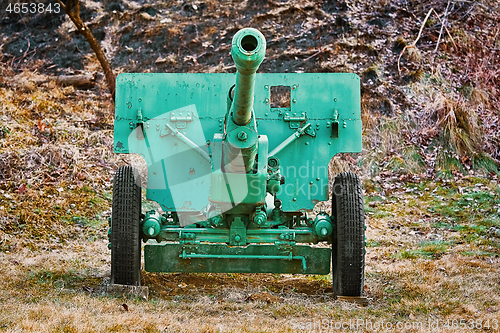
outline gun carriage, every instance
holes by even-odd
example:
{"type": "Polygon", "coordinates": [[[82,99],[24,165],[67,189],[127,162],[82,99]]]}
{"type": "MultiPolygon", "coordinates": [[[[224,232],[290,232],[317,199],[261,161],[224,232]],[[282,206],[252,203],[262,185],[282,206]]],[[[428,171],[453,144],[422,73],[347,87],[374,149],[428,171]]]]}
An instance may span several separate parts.
{"type": "Polygon", "coordinates": [[[332,267],[334,293],[344,296],[360,296],[363,290],[365,245],[363,200],[359,178],[353,173],[340,173],[329,187],[328,163],[336,153],[361,152],[360,84],[358,75],[346,73],[284,73],[258,74],[257,69],[264,59],[266,47],[265,37],[257,29],[247,28],[239,31],[233,38],[231,52],[237,70],[236,74],[196,74],[188,73],[140,74],[128,73],[117,76],[114,133],[114,149],[116,153],[135,153],[143,157],[148,167],[146,198],[158,203],[161,208],[142,211],[141,178],[136,168],[127,165],[118,169],[114,181],[112,215],[110,232],[111,264],[111,282],[115,284],[139,285],[141,268],[141,242],[145,242],[144,253],[145,270],[151,272],[205,272],[329,274],[332,267]],[[332,201],[331,213],[310,214],[317,202],[332,201]],[[320,243],[332,246],[310,246],[320,243]]]}

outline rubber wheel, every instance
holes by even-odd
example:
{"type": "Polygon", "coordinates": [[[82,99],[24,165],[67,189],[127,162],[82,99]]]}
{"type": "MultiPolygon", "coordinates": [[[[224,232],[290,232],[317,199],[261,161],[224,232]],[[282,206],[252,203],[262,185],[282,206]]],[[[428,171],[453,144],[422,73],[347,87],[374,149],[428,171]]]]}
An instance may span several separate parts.
{"type": "Polygon", "coordinates": [[[111,284],[118,284],[140,286],[141,257],[141,237],[140,228],[141,206],[141,182],[140,175],[136,169],[129,166],[125,166],[118,169],[114,179],[113,186],[112,216],[111,223],[111,284]]]}
{"type": "Polygon", "coordinates": [[[365,246],[365,227],[364,223],[365,215],[361,183],[357,175],[351,172],[342,172],[336,176],[334,183],[332,197],[332,214],[335,219],[336,229],[334,235],[336,234],[332,242],[333,289],[334,293],[339,296],[362,296],[364,284],[365,246]]]}

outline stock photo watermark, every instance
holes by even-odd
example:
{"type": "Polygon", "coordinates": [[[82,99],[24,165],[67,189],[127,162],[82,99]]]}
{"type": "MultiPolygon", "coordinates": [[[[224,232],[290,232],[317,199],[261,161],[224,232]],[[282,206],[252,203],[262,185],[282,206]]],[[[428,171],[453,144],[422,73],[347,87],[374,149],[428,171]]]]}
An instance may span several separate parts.
{"type": "Polygon", "coordinates": [[[385,330],[390,331],[413,330],[427,330],[450,329],[459,331],[462,330],[489,330],[498,331],[499,327],[499,319],[488,319],[484,320],[478,319],[457,319],[449,320],[429,319],[426,321],[377,321],[363,319],[335,320],[327,318],[310,321],[302,321],[293,319],[288,323],[291,330],[312,331],[346,331],[385,330]]]}

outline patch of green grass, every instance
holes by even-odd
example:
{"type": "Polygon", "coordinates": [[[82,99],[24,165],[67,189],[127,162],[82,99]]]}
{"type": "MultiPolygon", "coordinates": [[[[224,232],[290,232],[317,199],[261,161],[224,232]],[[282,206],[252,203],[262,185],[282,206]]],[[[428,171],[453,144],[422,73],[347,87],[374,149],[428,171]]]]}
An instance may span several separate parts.
{"type": "Polygon", "coordinates": [[[306,278],[311,281],[319,281],[325,284],[331,284],[332,280],[332,278],[331,274],[328,274],[324,275],[306,275],[306,278]]]}
{"type": "Polygon", "coordinates": [[[472,224],[477,224],[487,226],[492,226],[496,224],[498,219],[498,207],[500,204],[500,195],[493,192],[477,191],[476,187],[466,189],[466,193],[462,195],[455,193],[450,197],[448,192],[448,196],[444,198],[436,198],[431,202],[431,206],[427,209],[433,213],[442,216],[462,225],[469,225],[469,228],[475,229],[472,224]]]}
{"type": "Polygon", "coordinates": [[[471,233],[484,234],[485,231],[489,228],[483,225],[457,225],[453,227],[453,230],[465,232],[463,233],[471,233]]]}
{"type": "Polygon", "coordinates": [[[433,224],[432,225],[433,228],[440,229],[447,229],[449,230],[455,228],[453,227],[457,227],[454,224],[442,221],[440,221],[433,224]]]}
{"type": "Polygon", "coordinates": [[[436,164],[438,168],[436,175],[437,177],[445,179],[449,179],[454,177],[456,172],[462,173],[462,174],[466,173],[466,170],[459,159],[458,154],[457,156],[453,149],[447,150],[443,149],[438,152],[436,159],[436,164]]]}
{"type": "Polygon", "coordinates": [[[372,195],[374,196],[369,196],[365,197],[365,202],[364,207],[365,213],[367,213],[371,215],[375,218],[382,218],[392,216],[392,214],[384,207],[383,202],[387,199],[377,195],[372,195]],[[371,204],[371,203],[375,203],[376,204],[371,204]]]}
{"type": "Polygon", "coordinates": [[[500,227],[500,216],[490,216],[492,217],[479,221],[478,220],[478,225],[485,226],[489,228],[494,227],[500,227]]]}
{"type": "Polygon", "coordinates": [[[419,256],[417,252],[417,250],[405,250],[407,249],[400,251],[398,255],[401,259],[415,259],[419,256]]]}
{"type": "MultiPolygon", "coordinates": [[[[282,287],[275,285],[277,286],[273,285],[269,285],[271,286],[265,286],[264,289],[265,290],[275,293],[280,293],[282,291],[282,287]]],[[[295,292],[295,287],[294,290],[295,292]]]]}
{"type": "Polygon", "coordinates": [[[373,215],[376,211],[377,210],[373,208],[368,206],[369,205],[365,205],[364,208],[365,214],[369,214],[373,215]]]}
{"type": "Polygon", "coordinates": [[[106,191],[108,192],[104,192],[102,193],[103,199],[105,199],[107,201],[112,202],[112,192],[110,191],[106,191]]]}
{"type": "Polygon", "coordinates": [[[465,238],[464,238],[467,243],[475,243],[480,240],[480,236],[476,233],[469,233],[465,235],[465,238]]]}
{"type": "Polygon", "coordinates": [[[499,167],[492,158],[488,155],[484,153],[472,157],[472,168],[476,170],[482,170],[500,175],[500,171],[499,167]]]}
{"type": "Polygon", "coordinates": [[[371,195],[373,196],[369,196],[365,197],[365,203],[373,202],[376,201],[380,202],[384,201],[384,198],[380,197],[382,196],[376,195],[371,195]]]}
{"type": "MultiPolygon", "coordinates": [[[[396,295],[393,297],[389,297],[385,300],[387,300],[389,304],[394,304],[399,303],[401,302],[402,296],[400,295],[396,295]]],[[[397,291],[395,289],[387,288],[383,291],[387,294],[389,293],[393,293],[397,291]]]]}
{"type": "Polygon", "coordinates": [[[420,208],[420,203],[419,203],[414,199],[412,198],[408,201],[407,206],[410,207],[415,207],[420,208]]]}
{"type": "Polygon", "coordinates": [[[366,243],[366,247],[378,247],[382,245],[382,242],[377,240],[369,239],[368,240],[366,243]]]}
{"type": "Polygon", "coordinates": [[[418,305],[413,306],[413,311],[416,313],[424,315],[428,315],[430,312],[429,306],[428,302],[424,301],[422,301],[417,304],[418,305]]]}
{"type": "Polygon", "coordinates": [[[418,147],[414,146],[409,146],[403,150],[403,154],[407,165],[413,173],[417,173],[422,172],[425,168],[425,162],[419,152],[418,147]]]}
{"type": "Polygon", "coordinates": [[[481,177],[478,177],[470,176],[464,179],[470,183],[470,185],[481,185],[485,183],[485,178],[481,177]]]}
{"type": "Polygon", "coordinates": [[[408,249],[403,250],[398,253],[398,257],[404,259],[415,259],[421,257],[433,259],[438,258],[447,252],[450,242],[438,241],[426,241],[421,243],[419,249],[408,249]]]}
{"type": "MultiPolygon", "coordinates": [[[[378,175],[380,172],[380,165],[379,167],[378,163],[371,163],[369,167],[369,173],[371,176],[378,175]]],[[[380,190],[380,187],[379,188],[380,190]]]]}
{"type": "Polygon", "coordinates": [[[78,283],[84,280],[84,278],[78,275],[75,270],[63,271],[57,271],[46,269],[42,269],[39,271],[33,271],[28,274],[28,281],[34,284],[43,285],[48,285],[56,287],[62,286],[73,285],[78,283]]]}
{"type": "Polygon", "coordinates": [[[96,193],[96,191],[92,188],[89,186],[86,185],[81,187],[80,191],[86,193],[96,193]]]}
{"type": "Polygon", "coordinates": [[[406,161],[400,156],[393,156],[388,162],[386,166],[386,167],[394,172],[398,172],[402,170],[406,170],[406,161]]]}
{"type": "Polygon", "coordinates": [[[476,210],[484,210],[491,211],[496,204],[500,204],[500,200],[494,193],[479,191],[476,192],[468,193],[463,196],[458,203],[459,206],[466,207],[464,206],[470,207],[476,210]]]}
{"type": "Polygon", "coordinates": [[[97,197],[94,197],[90,199],[89,199],[88,203],[91,205],[98,205],[103,203],[105,201],[101,198],[96,196],[97,197]]]}
{"type": "Polygon", "coordinates": [[[421,245],[421,251],[427,255],[433,257],[439,256],[445,254],[448,249],[449,242],[437,241],[432,241],[430,242],[422,242],[421,245]]]}
{"type": "Polygon", "coordinates": [[[461,252],[462,255],[467,256],[478,256],[482,257],[487,256],[496,256],[497,254],[495,253],[479,250],[474,251],[470,250],[469,251],[465,251],[461,252]]]}
{"type": "Polygon", "coordinates": [[[61,219],[64,221],[68,224],[80,224],[84,226],[89,224],[89,218],[84,216],[80,216],[76,215],[78,216],[72,216],[68,218],[64,217],[61,219]]]}
{"type": "Polygon", "coordinates": [[[392,216],[392,214],[386,211],[379,210],[377,211],[373,214],[374,219],[375,218],[381,218],[388,217],[392,216]]]}
{"type": "Polygon", "coordinates": [[[425,171],[425,162],[419,152],[418,147],[414,146],[408,146],[403,149],[400,154],[392,155],[385,166],[385,168],[398,173],[419,173],[425,171]]]}
{"type": "Polygon", "coordinates": [[[430,190],[431,188],[431,183],[428,181],[424,181],[416,184],[416,188],[418,192],[426,192],[430,190]]]}
{"type": "Polygon", "coordinates": [[[440,196],[444,196],[449,197],[447,196],[452,196],[457,193],[457,187],[452,185],[450,186],[445,186],[441,184],[442,185],[439,185],[435,188],[436,192],[436,194],[440,196]]]}

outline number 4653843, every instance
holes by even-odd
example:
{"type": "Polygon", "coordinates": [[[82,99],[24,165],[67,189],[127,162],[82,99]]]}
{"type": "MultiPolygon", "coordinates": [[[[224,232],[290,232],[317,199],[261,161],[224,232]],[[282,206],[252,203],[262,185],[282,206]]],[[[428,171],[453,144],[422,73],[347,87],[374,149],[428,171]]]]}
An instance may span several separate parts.
{"type": "Polygon", "coordinates": [[[25,14],[32,13],[30,14],[41,13],[61,13],[61,8],[59,3],[50,4],[38,3],[9,3],[6,10],[8,13],[25,14]]]}

